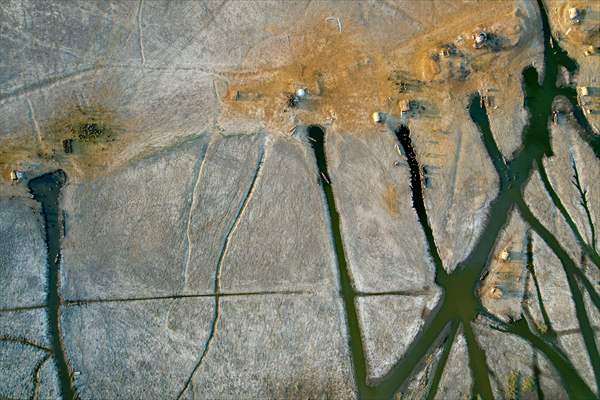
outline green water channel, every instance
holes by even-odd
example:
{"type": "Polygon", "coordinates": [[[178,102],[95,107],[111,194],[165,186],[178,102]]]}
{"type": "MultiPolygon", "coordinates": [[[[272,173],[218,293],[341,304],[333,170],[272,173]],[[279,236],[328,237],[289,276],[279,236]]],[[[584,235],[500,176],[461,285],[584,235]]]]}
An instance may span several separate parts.
{"type": "MultiPolygon", "coordinates": [[[[482,141],[499,177],[500,184],[498,196],[490,203],[487,221],[472,251],[452,273],[447,273],[439,256],[424,204],[419,165],[413,149],[408,127],[400,126],[393,132],[403,149],[410,169],[413,206],[426,237],[429,253],[435,265],[437,285],[443,290],[442,300],[411,345],[386,376],[376,382],[369,382],[355,303],[355,295],[346,261],[338,214],[326,160],[326,135],[322,127],[310,126],[308,130],[320,174],[320,180],[325,196],[340,276],[340,285],[345,307],[354,372],[360,399],[388,399],[406,387],[411,378],[423,365],[425,358],[441,345],[445,348],[435,371],[427,397],[431,399],[435,395],[442,371],[448,356],[449,346],[460,327],[467,342],[470,370],[463,373],[471,375],[473,382],[471,398],[493,399],[485,353],[478,344],[470,323],[480,316],[486,317],[494,329],[515,335],[527,341],[550,362],[560,377],[565,390],[572,399],[595,399],[595,395],[579,374],[550,331],[541,333],[524,318],[508,323],[499,320],[484,309],[477,294],[477,287],[491,258],[496,242],[512,211],[516,210],[533,231],[550,247],[560,260],[565,271],[585,345],[592,364],[596,381],[600,388],[600,361],[593,331],[583,303],[584,290],[589,294],[594,305],[600,309],[600,299],[578,265],[570,258],[559,242],[530,212],[523,198],[523,192],[533,172],[542,165],[541,159],[552,156],[549,127],[553,100],[560,95],[567,97],[574,108],[574,114],[583,128],[582,137],[600,158],[600,140],[593,133],[576,101],[574,88],[556,86],[559,67],[563,66],[573,74],[578,66],[552,39],[548,18],[542,3],[538,0],[544,35],[544,74],[540,84],[538,73],[533,67],[527,67],[521,75],[529,119],[522,133],[522,144],[509,161],[505,161],[492,134],[485,106],[477,93],[472,96],[469,109],[470,116],[479,129],[482,141]]],[[[537,393],[542,394],[539,385],[539,369],[534,365],[537,393]]],[[[530,253],[528,268],[533,272],[535,261],[530,253]]],[[[599,267],[595,257],[590,258],[599,267]]],[[[589,254],[598,256],[587,248],[589,254]]]]}
{"type": "Polygon", "coordinates": [[[60,292],[60,271],[61,243],[63,230],[63,217],[59,202],[60,192],[66,181],[66,176],[62,169],[54,172],[45,174],[31,180],[28,185],[35,200],[41,203],[45,226],[45,238],[47,246],[47,271],[48,283],[46,304],[49,334],[53,357],[58,373],[61,393],[63,399],[71,400],[77,398],[73,383],[62,337],[60,310],[62,303],[60,292]]]}

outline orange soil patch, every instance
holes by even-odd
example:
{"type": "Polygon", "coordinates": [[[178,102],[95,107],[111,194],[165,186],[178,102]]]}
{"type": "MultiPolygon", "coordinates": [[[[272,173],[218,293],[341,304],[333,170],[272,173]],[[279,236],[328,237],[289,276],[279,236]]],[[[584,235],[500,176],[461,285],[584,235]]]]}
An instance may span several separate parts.
{"type": "Polygon", "coordinates": [[[396,188],[393,184],[388,184],[387,188],[383,194],[383,202],[386,209],[390,215],[394,216],[398,215],[399,211],[399,196],[398,192],[396,188]]]}
{"type": "MultiPolygon", "coordinates": [[[[431,62],[430,57],[436,46],[454,40],[458,35],[469,36],[477,26],[494,23],[501,19],[512,22],[511,33],[519,34],[519,21],[514,12],[514,2],[484,2],[466,5],[444,18],[444,23],[437,25],[410,41],[402,43],[398,46],[373,42],[364,26],[354,21],[345,20],[342,33],[334,24],[325,23],[325,17],[310,19],[314,22],[300,21],[294,26],[301,27],[303,31],[289,32],[290,51],[288,63],[282,67],[245,74],[226,74],[229,80],[228,92],[224,97],[224,119],[241,118],[264,121],[265,126],[276,132],[286,132],[295,125],[304,124],[334,122],[341,131],[367,132],[372,130],[371,114],[376,111],[398,113],[398,101],[406,98],[399,93],[397,82],[390,78],[399,71],[413,77],[433,79],[440,74],[440,67],[431,62]],[[290,107],[288,102],[295,89],[306,87],[311,98],[296,107],[290,107]]],[[[478,58],[484,57],[482,68],[489,66],[490,60],[501,55],[484,50],[477,54],[478,58]]],[[[465,44],[466,52],[474,52],[468,39],[465,44]]],[[[459,81],[458,85],[472,91],[472,87],[459,81]]],[[[456,87],[447,87],[443,90],[456,90],[456,87]]]]}

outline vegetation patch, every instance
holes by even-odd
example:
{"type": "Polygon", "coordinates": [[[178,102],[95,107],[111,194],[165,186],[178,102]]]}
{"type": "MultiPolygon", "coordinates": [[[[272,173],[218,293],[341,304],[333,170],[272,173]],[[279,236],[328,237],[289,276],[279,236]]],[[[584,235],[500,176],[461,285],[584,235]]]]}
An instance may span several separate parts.
{"type": "Polygon", "coordinates": [[[107,134],[108,130],[103,126],[95,122],[85,122],[87,123],[82,123],[77,127],[76,131],[79,139],[85,142],[95,141],[101,138],[107,134]]]}
{"type": "Polygon", "coordinates": [[[533,377],[528,375],[523,376],[521,373],[515,370],[512,370],[508,378],[505,389],[506,389],[506,399],[511,400],[516,400],[521,398],[525,394],[533,392],[535,388],[535,381],[533,377]]]}
{"type": "Polygon", "coordinates": [[[111,126],[112,119],[109,113],[102,109],[90,109],[79,108],[63,120],[58,122],[53,128],[61,132],[68,139],[85,143],[104,143],[114,141],[114,131],[111,126]]]}

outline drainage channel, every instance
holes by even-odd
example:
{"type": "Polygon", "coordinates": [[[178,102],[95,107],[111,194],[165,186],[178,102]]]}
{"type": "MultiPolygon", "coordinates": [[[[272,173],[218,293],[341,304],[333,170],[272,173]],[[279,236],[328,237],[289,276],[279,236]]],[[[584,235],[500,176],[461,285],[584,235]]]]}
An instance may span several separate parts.
{"type": "MultiPolygon", "coordinates": [[[[366,369],[351,280],[345,258],[339,220],[325,156],[325,135],[322,128],[314,126],[308,128],[320,175],[320,182],[325,195],[340,275],[341,287],[349,329],[352,358],[360,398],[390,398],[407,383],[429,353],[460,324],[466,337],[473,386],[471,395],[475,398],[493,399],[485,352],[479,347],[470,323],[481,315],[495,322],[498,329],[516,335],[530,343],[534,349],[544,355],[558,372],[567,393],[573,398],[595,398],[594,394],[582,379],[567,356],[547,338],[530,328],[524,318],[509,324],[499,320],[484,309],[477,293],[478,284],[488,264],[500,233],[507,223],[512,210],[517,209],[527,224],[544,240],[563,263],[588,352],[593,362],[598,361],[598,353],[583,304],[581,290],[575,281],[583,279],[558,242],[529,212],[523,199],[524,189],[536,167],[543,158],[553,156],[548,127],[554,98],[566,90],[555,86],[559,66],[563,66],[573,73],[577,66],[559,46],[551,46],[551,36],[546,12],[542,2],[538,0],[544,35],[544,80],[539,84],[537,71],[531,66],[523,70],[523,84],[529,120],[522,133],[522,146],[510,162],[506,162],[498,147],[492,134],[485,105],[477,94],[472,97],[469,109],[471,118],[478,127],[485,147],[500,179],[499,193],[491,203],[488,219],[473,249],[465,260],[450,274],[446,273],[435,247],[434,236],[428,221],[424,203],[419,165],[411,142],[409,128],[402,126],[394,133],[404,150],[411,174],[411,185],[414,207],[427,240],[430,253],[436,265],[436,281],[444,293],[441,303],[431,314],[431,318],[401,358],[384,378],[375,384],[367,384],[366,369]]],[[[434,380],[429,397],[434,396],[439,380],[439,372],[434,380]]],[[[582,282],[588,292],[590,286],[582,282]]],[[[590,147],[596,147],[589,140],[590,147]]]]}
{"type": "Polygon", "coordinates": [[[73,400],[77,397],[73,384],[62,337],[60,310],[62,299],[60,293],[60,272],[59,272],[61,252],[62,228],[63,218],[59,203],[60,192],[66,181],[66,174],[61,170],[45,174],[30,181],[28,185],[34,199],[41,203],[44,219],[47,250],[47,274],[48,278],[47,301],[47,313],[51,346],[59,377],[60,388],[63,399],[73,400]]]}
{"type": "MultiPolygon", "coordinates": [[[[309,126],[307,131],[316,159],[319,172],[319,180],[324,193],[339,273],[341,292],[344,303],[347,323],[350,336],[350,346],[356,383],[360,399],[376,399],[392,398],[414,370],[414,365],[421,365],[421,360],[429,353],[430,349],[437,347],[448,335],[455,331],[456,325],[451,330],[449,318],[445,318],[448,313],[443,311],[438,312],[434,311],[435,316],[428,323],[428,328],[416,339],[419,343],[411,348],[400,364],[382,381],[373,383],[367,381],[367,375],[365,357],[358,318],[354,300],[357,295],[353,288],[345,254],[341,232],[339,215],[336,207],[334,194],[327,166],[325,147],[325,132],[320,126],[309,126]]],[[[413,179],[413,189],[420,191],[420,178],[417,174],[413,179]]],[[[423,211],[423,221],[427,220],[421,195],[420,207],[423,211]]],[[[430,239],[433,244],[433,235],[430,231],[430,239]]],[[[418,163],[412,166],[418,171],[418,163]]]]}
{"type": "Polygon", "coordinates": [[[409,128],[402,124],[394,133],[403,150],[406,157],[410,173],[410,182],[412,194],[413,207],[417,213],[418,219],[425,235],[428,245],[429,253],[434,263],[436,271],[436,280],[444,279],[446,272],[444,268],[436,246],[432,230],[429,223],[424,203],[421,170],[411,141],[409,128]]]}
{"type": "Polygon", "coordinates": [[[319,172],[319,180],[326,199],[327,209],[338,269],[340,282],[340,287],[344,305],[350,338],[350,346],[356,382],[360,398],[368,394],[366,366],[355,302],[356,295],[352,285],[345,255],[341,232],[339,215],[336,206],[326,161],[325,144],[325,133],[322,127],[312,125],[307,128],[307,133],[313,149],[319,172]]]}

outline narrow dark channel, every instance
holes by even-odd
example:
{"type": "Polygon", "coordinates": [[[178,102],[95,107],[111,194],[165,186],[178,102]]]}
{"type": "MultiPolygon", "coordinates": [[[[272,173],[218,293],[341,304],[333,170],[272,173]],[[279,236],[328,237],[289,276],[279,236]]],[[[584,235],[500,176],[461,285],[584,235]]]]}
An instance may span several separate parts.
{"type": "Polygon", "coordinates": [[[324,129],[315,125],[307,127],[307,134],[313,149],[319,172],[319,182],[324,193],[327,206],[327,210],[339,274],[341,294],[343,299],[350,340],[350,346],[356,383],[360,398],[373,398],[374,394],[367,385],[367,379],[366,364],[355,302],[356,295],[352,285],[351,279],[346,260],[342,239],[339,215],[337,209],[327,166],[325,147],[325,134],[324,129]]]}
{"type": "MultiPolygon", "coordinates": [[[[590,240],[590,246],[593,251],[596,252],[596,233],[594,224],[592,216],[590,211],[589,206],[587,195],[587,189],[585,189],[581,182],[577,165],[574,158],[572,158],[572,166],[574,174],[572,180],[573,184],[577,190],[580,196],[580,204],[584,209],[588,222],[591,235],[590,240]]],[[[600,262],[596,262],[596,266],[600,268],[600,262]]],[[[598,257],[597,252],[594,256],[598,257]]]]}
{"type": "Polygon", "coordinates": [[[394,131],[395,135],[403,150],[406,157],[410,173],[410,183],[412,194],[413,207],[416,212],[426,238],[428,245],[428,250],[434,264],[436,272],[436,280],[443,280],[447,275],[442,263],[428,219],[424,201],[421,171],[410,136],[410,131],[407,126],[401,125],[394,131]]]}
{"type": "Polygon", "coordinates": [[[526,267],[533,280],[536,292],[536,296],[538,307],[542,316],[545,331],[543,334],[553,340],[556,338],[556,334],[549,317],[543,300],[539,283],[535,270],[534,258],[533,253],[533,238],[529,229],[527,232],[527,263],[526,267]]]}
{"type": "Polygon", "coordinates": [[[447,363],[459,329],[459,325],[458,322],[454,321],[451,326],[449,334],[444,345],[444,348],[437,365],[435,369],[434,375],[432,379],[430,388],[425,399],[426,400],[434,400],[436,394],[442,377],[443,372],[447,363]]]}
{"type": "Polygon", "coordinates": [[[63,399],[71,400],[77,398],[72,379],[62,337],[61,320],[61,309],[62,299],[60,293],[60,263],[62,234],[61,230],[63,217],[59,202],[60,192],[66,181],[66,175],[61,169],[57,171],[45,174],[30,181],[28,186],[35,199],[41,203],[44,218],[47,250],[47,275],[48,279],[47,298],[47,316],[52,350],[59,377],[60,388],[63,399]]]}

